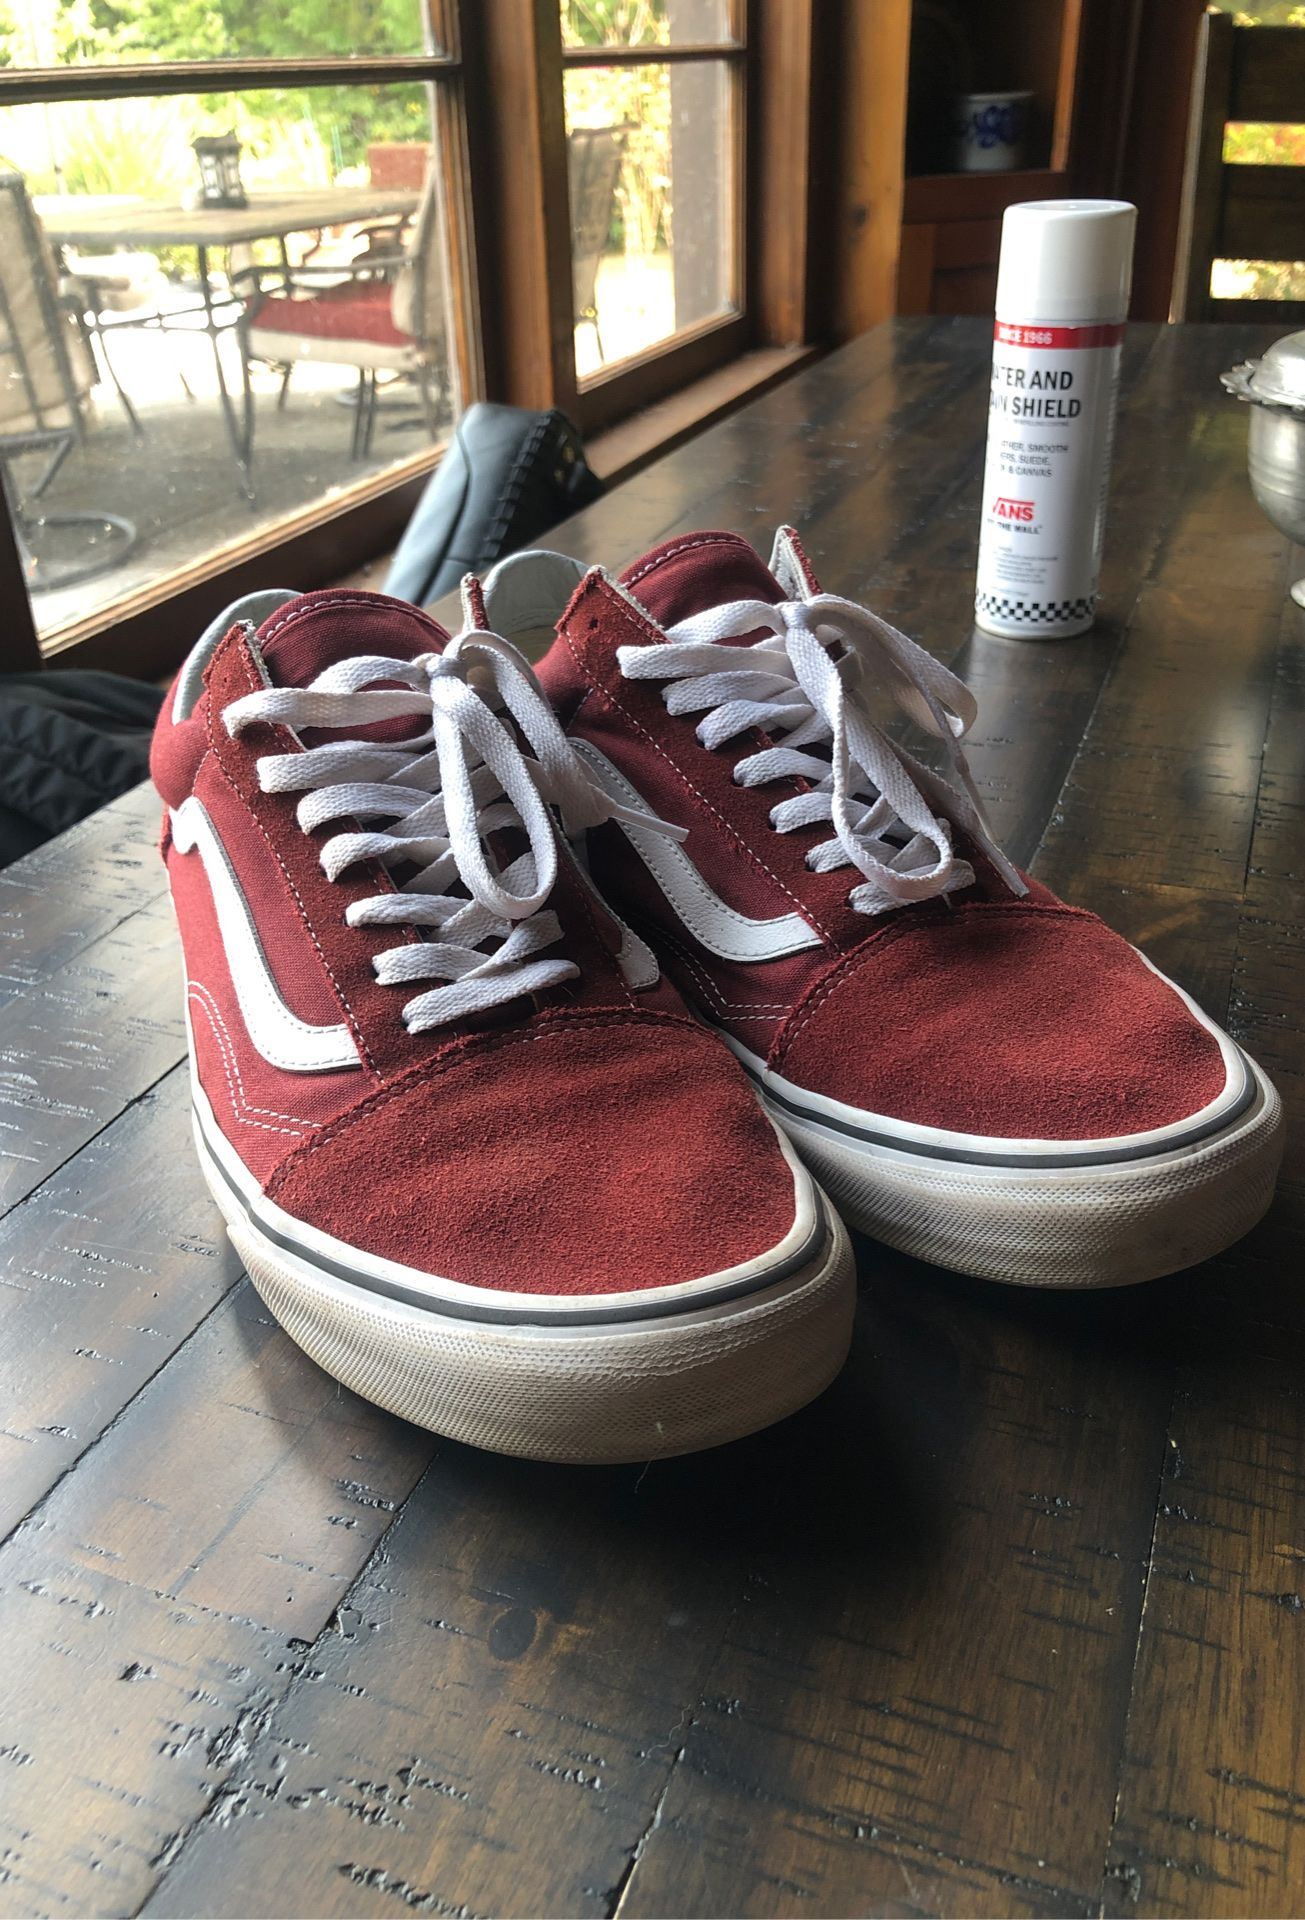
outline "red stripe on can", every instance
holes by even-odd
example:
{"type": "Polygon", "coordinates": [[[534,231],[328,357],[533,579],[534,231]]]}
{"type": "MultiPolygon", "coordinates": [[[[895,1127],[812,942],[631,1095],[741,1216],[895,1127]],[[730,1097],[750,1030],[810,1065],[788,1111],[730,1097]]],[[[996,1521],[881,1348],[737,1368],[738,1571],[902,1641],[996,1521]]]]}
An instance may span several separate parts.
{"type": "Polygon", "coordinates": [[[1074,326],[1031,325],[998,321],[994,325],[994,341],[1015,346],[1058,350],[1107,347],[1119,344],[1124,337],[1125,327],[1123,322],[1074,326]]]}

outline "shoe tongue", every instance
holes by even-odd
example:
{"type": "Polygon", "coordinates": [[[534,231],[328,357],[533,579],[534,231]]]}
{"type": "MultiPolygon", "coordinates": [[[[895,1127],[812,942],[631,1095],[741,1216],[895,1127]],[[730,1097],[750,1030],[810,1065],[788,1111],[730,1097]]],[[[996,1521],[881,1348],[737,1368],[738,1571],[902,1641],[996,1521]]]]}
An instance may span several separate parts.
{"type": "Polygon", "coordinates": [[[748,599],[777,604],[785,597],[775,578],[747,540],[736,534],[720,530],[667,542],[622,574],[621,581],[660,626],[667,629],[685,618],[734,601],[748,599]]]}
{"type": "MultiPolygon", "coordinates": [[[[306,686],[330,665],[359,655],[411,660],[421,653],[442,651],[449,637],[444,629],[411,604],[385,595],[358,590],[334,589],[308,593],[293,600],[266,619],[256,632],[256,644],[271,682],[278,686],[306,686]]],[[[312,747],[348,737],[392,744],[423,732],[423,721],[405,717],[349,728],[313,728],[300,731],[305,746],[312,747]]]]}
{"type": "Polygon", "coordinates": [[[300,595],[267,618],[257,630],[256,644],[272,683],[279,686],[306,686],[326,668],[342,660],[365,654],[409,660],[424,652],[441,652],[449,636],[433,620],[410,604],[382,594],[344,589],[332,589],[300,595]]]}

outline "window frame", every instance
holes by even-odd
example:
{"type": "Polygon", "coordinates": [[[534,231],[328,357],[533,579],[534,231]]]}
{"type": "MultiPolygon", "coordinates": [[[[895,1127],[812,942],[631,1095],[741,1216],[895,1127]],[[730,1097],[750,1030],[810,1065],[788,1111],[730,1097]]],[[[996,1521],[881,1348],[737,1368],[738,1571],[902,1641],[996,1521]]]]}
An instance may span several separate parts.
{"type": "MultiPolygon", "coordinates": [[[[564,90],[567,73],[593,68],[636,68],[719,63],[728,69],[732,148],[732,180],[737,216],[731,239],[733,284],[738,305],[652,345],[647,350],[579,382],[575,372],[573,304],[570,251],[567,247],[565,282],[556,290],[570,325],[568,365],[558,369],[558,388],[582,433],[592,433],[660,399],[744,351],[750,343],[746,274],[748,254],[748,8],[737,0],[726,0],[729,38],[710,42],[560,48],[560,79],[564,90]]],[[[570,232],[565,116],[563,111],[560,149],[545,156],[545,186],[564,231],[570,232]]],[[[560,9],[554,8],[558,35],[561,42],[560,9]]]]}
{"type": "MultiPolygon", "coordinates": [[[[590,437],[755,354],[760,384],[775,378],[772,349],[800,347],[809,337],[808,263],[813,120],[811,105],[816,0],[729,0],[732,40],[695,45],[574,49],[579,59],[564,60],[559,0],[423,0],[428,51],[418,54],[291,60],[168,62],[0,70],[0,105],[329,84],[424,82],[431,88],[433,131],[446,185],[454,375],[465,402],[482,397],[533,408],[560,407],[590,437]],[[563,76],[567,65],[657,65],[704,58],[727,60],[733,69],[739,220],[736,236],[739,309],[677,336],[579,387],[575,370],[563,76]]],[[[136,676],[155,677],[177,665],[187,638],[241,591],[285,577],[309,587],[340,578],[394,544],[444,448],[437,444],[267,533],[254,534],[215,563],[201,561],[60,632],[53,647],[40,645],[29,596],[13,587],[23,576],[9,514],[0,512],[0,589],[9,615],[0,648],[0,672],[44,663],[107,666],[136,676]]]]}

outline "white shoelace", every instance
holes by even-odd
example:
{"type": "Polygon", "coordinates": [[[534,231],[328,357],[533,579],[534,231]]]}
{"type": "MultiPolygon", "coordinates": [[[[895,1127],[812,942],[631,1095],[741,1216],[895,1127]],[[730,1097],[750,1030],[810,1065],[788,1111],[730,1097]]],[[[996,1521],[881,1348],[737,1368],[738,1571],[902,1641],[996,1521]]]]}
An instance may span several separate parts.
{"type": "Polygon", "coordinates": [[[964,684],[910,639],[864,607],[835,595],[819,594],[804,602],[734,601],[693,616],[668,629],[666,643],[618,648],[619,667],[627,678],[667,681],[662,697],[670,714],[704,713],[696,731],[703,746],[713,750],[748,729],[757,728],[780,742],[737,761],[733,777],[743,786],[759,786],[783,777],[799,777],[811,786],[772,808],[770,822],[780,833],[831,821],[834,835],[811,849],[806,862],[816,872],[852,865],[863,877],[848,896],[852,907],[871,915],[974,884],[973,867],[953,850],[951,826],[959,826],[981,846],[1008,887],[1020,895],[1027,887],[992,839],[959,741],[976,716],[976,703],[964,684]],[[955,788],[882,732],[870,716],[863,689],[885,687],[902,713],[945,743],[955,788]],[[748,646],[722,644],[760,629],[765,636],[748,646]]]}
{"type": "MultiPolygon", "coordinates": [[[[556,805],[569,835],[622,813],[590,783],[520,652],[497,635],[467,631],[443,650],[409,660],[363,655],[331,665],[305,687],[268,688],[241,697],[224,708],[223,720],[232,736],[255,722],[352,731],[397,718],[422,723],[421,730],[395,742],[348,739],[261,757],[256,764],[264,792],[302,792],[296,815],[306,833],[344,818],[362,825],[327,838],[320,850],[321,867],[332,881],[357,861],[418,868],[399,888],[352,903],[345,914],[349,926],[398,926],[429,929],[423,939],[389,948],[374,958],[376,977],[383,986],[437,980],[449,983],[418,994],[403,1006],[403,1021],[413,1034],[577,977],[573,961],[543,952],[561,937],[557,916],[544,910],[557,876],[557,841],[548,805],[556,805]],[[486,840],[502,831],[524,833],[529,846],[501,870],[487,858],[486,840]],[[536,757],[528,759],[497,710],[506,709],[536,757]]],[[[640,815],[639,824],[677,833],[640,815]]]]}

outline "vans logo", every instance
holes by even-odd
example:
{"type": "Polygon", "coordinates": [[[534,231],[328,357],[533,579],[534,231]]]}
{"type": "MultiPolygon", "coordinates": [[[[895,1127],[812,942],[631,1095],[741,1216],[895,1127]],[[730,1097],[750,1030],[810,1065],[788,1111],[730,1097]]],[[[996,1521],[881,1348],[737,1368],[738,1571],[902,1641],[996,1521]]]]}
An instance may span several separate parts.
{"type": "Polygon", "coordinates": [[[1000,520],[1027,522],[1032,522],[1034,518],[1034,502],[1006,497],[999,497],[995,500],[992,510],[995,517],[1000,520]]]}
{"type": "Polygon", "coordinates": [[[197,852],[212,892],[219,933],[241,1015],[253,1046],[266,1062],[287,1072],[311,1073],[360,1068],[363,1063],[356,1043],[347,1024],[312,1025],[297,1017],[282,997],[259,938],[255,920],[228,853],[208,812],[193,794],[170,815],[173,844],[180,856],[197,852]]]}
{"type": "MultiPolygon", "coordinates": [[[[623,819],[620,827],[686,930],[704,949],[722,959],[742,964],[763,962],[822,945],[821,935],[797,912],[758,919],[742,914],[714,892],[682,847],[667,841],[664,836],[623,819]]],[[[596,785],[634,813],[652,811],[646,799],[605,755],[585,739],[572,739],[572,744],[596,785]]]]}

